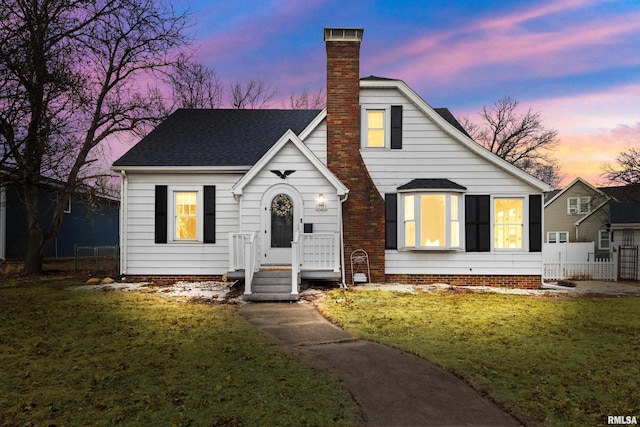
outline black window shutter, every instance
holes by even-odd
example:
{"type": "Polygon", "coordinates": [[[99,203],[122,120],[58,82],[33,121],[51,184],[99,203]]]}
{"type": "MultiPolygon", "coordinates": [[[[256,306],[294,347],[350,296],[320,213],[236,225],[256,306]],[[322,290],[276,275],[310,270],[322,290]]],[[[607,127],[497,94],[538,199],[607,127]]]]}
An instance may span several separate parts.
{"type": "Polygon", "coordinates": [[[402,149],[402,132],[403,106],[391,106],[391,149],[402,149]]]}
{"type": "Polygon", "coordinates": [[[167,243],[167,185],[157,185],[155,188],[155,243],[167,243]]]}
{"type": "Polygon", "coordinates": [[[204,186],[204,243],[215,243],[215,221],[216,201],[215,199],[216,195],[216,191],[215,186],[204,186]]]}
{"type": "Polygon", "coordinates": [[[467,195],[465,198],[465,246],[467,252],[486,252],[490,251],[490,196],[486,195],[467,195]]]}
{"type": "Polygon", "coordinates": [[[538,194],[529,196],[529,252],[542,252],[542,196],[538,194]]]}
{"type": "Polygon", "coordinates": [[[385,194],[385,249],[397,249],[397,194],[393,193],[385,194]]]}

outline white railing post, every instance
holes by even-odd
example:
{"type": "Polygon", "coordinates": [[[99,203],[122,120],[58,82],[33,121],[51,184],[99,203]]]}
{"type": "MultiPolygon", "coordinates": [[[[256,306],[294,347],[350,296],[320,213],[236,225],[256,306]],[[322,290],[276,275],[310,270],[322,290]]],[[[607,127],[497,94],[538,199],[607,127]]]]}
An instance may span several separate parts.
{"type": "Polygon", "coordinates": [[[256,233],[254,232],[244,239],[244,259],[245,281],[245,290],[244,294],[247,295],[251,294],[251,284],[255,269],[256,265],[256,237],[256,233]]]}
{"type": "MultiPolygon", "coordinates": [[[[291,267],[292,265],[291,273],[292,271],[291,294],[296,296],[298,293],[298,277],[300,269],[300,264],[299,257],[300,259],[301,246],[299,242],[299,237],[300,237],[297,233],[293,242],[292,240],[292,252],[291,267]]],[[[304,243],[304,238],[302,240],[304,243]]]]}

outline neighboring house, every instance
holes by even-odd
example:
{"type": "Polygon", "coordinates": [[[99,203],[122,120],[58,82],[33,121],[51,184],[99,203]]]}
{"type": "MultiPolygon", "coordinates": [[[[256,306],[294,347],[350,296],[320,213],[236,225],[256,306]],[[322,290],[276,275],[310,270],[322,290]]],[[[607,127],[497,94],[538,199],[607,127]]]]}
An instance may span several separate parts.
{"type": "Polygon", "coordinates": [[[563,189],[545,193],[544,216],[544,243],[587,242],[594,242],[594,258],[608,258],[612,250],[610,233],[612,220],[610,213],[610,207],[612,203],[623,201],[640,201],[640,185],[633,185],[609,187],[595,187],[583,179],[578,177],[563,189]]]}
{"type": "Polygon", "coordinates": [[[447,109],[433,109],[402,81],[377,77],[359,78],[359,52],[362,29],[325,29],[327,60],[327,109],[322,111],[266,110],[178,110],[112,165],[122,176],[121,274],[157,278],[191,276],[245,275],[245,291],[250,298],[271,280],[267,271],[277,269],[291,282],[285,297],[296,299],[298,278],[342,280],[351,283],[352,264],[368,261],[368,281],[540,287],[543,193],[551,188],[473,142],[447,109]],[[367,252],[367,257],[350,257],[357,248],[367,252]]]}
{"type": "Polygon", "coordinates": [[[562,190],[553,192],[547,194],[544,207],[544,243],[585,242],[595,242],[596,258],[608,257],[610,250],[609,225],[609,202],[612,198],[600,189],[596,188],[583,179],[578,177],[562,190]]]}
{"type": "MultiPolygon", "coordinates": [[[[45,252],[45,257],[74,257],[74,246],[113,246],[118,245],[119,229],[119,200],[115,198],[106,196],[96,196],[84,191],[80,191],[71,196],[68,206],[64,210],[63,222],[58,235],[45,252]]],[[[23,259],[26,253],[27,232],[26,213],[22,199],[20,186],[12,183],[0,183],[0,259],[4,260],[15,259],[23,259]]],[[[57,202],[60,187],[60,183],[52,179],[43,179],[39,191],[39,204],[43,230],[49,226],[54,206],[57,202]]]]}
{"type": "Polygon", "coordinates": [[[640,245],[640,202],[623,201],[625,202],[611,202],[611,241],[613,250],[617,252],[618,266],[618,280],[639,280],[640,261],[638,254],[638,245],[640,245]]]}

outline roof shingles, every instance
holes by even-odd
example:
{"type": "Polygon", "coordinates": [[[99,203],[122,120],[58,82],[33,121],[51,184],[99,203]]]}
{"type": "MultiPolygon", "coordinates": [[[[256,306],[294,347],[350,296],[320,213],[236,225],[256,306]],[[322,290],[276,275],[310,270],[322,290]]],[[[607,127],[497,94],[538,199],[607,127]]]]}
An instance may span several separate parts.
{"type": "Polygon", "coordinates": [[[248,110],[226,109],[181,109],[176,111],[114,163],[114,167],[139,166],[253,166],[288,129],[299,135],[321,111],[318,110],[248,110]]]}

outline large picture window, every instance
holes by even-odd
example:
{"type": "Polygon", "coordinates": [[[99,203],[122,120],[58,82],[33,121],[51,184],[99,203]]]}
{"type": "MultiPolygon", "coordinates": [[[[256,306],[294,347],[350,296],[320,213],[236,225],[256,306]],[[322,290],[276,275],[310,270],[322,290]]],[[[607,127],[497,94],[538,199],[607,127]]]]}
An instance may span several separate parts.
{"type": "Polygon", "coordinates": [[[456,193],[413,193],[404,195],[402,207],[404,223],[404,247],[420,249],[457,249],[461,247],[460,236],[460,195],[456,193]]]}
{"type": "Polygon", "coordinates": [[[523,199],[518,198],[514,199],[498,198],[494,200],[494,249],[523,249],[523,230],[524,226],[523,219],[523,199]]]}

